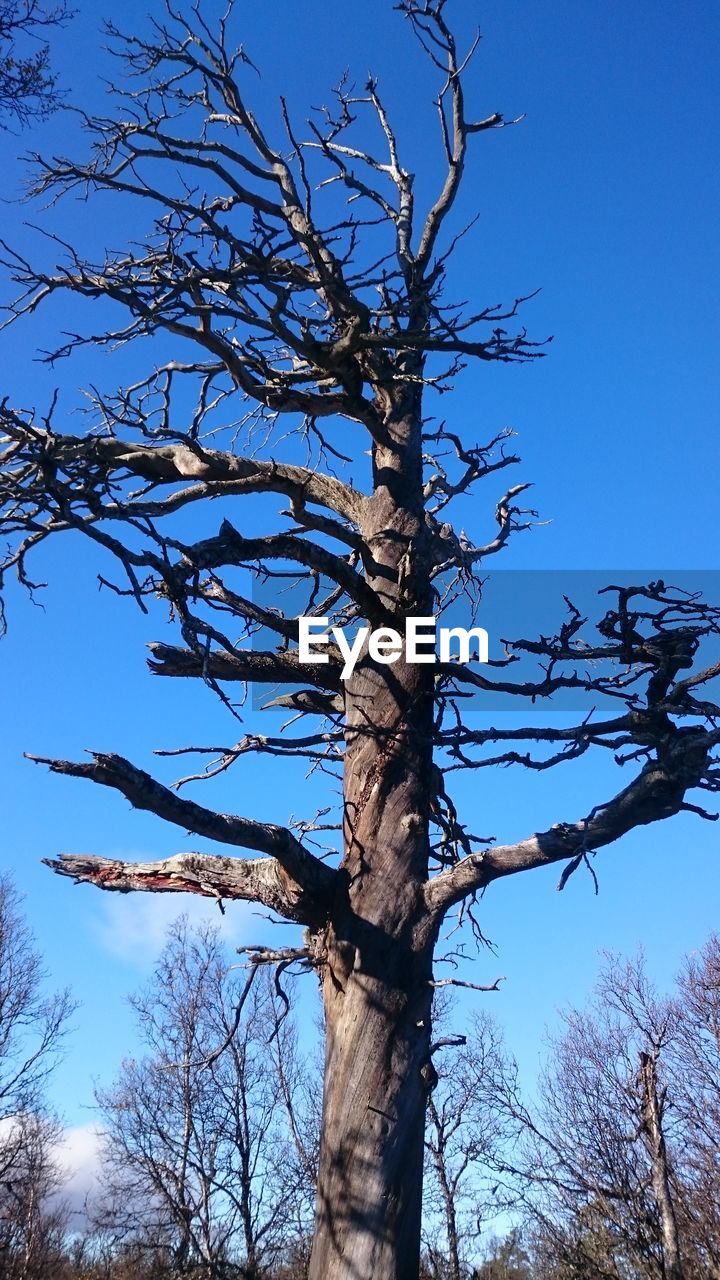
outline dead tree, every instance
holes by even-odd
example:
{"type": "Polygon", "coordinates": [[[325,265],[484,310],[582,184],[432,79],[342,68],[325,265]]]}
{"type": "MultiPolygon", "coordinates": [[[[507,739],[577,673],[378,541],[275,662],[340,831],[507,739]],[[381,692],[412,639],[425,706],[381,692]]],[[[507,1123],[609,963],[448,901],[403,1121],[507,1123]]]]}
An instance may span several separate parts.
{"type": "Polygon", "coordinates": [[[673,1195],[672,1180],[664,1128],[664,1116],[667,1090],[659,1086],[657,1069],[660,1046],[653,1046],[652,1050],[641,1050],[639,1073],[642,1104],[642,1126],[650,1156],[652,1186],[660,1222],[663,1254],[664,1274],[671,1280],[683,1280],[684,1272],[681,1260],[678,1233],[678,1218],[673,1195]]]}
{"type": "Polygon", "coordinates": [[[422,210],[378,83],[340,84],[333,102],[301,126],[282,105],[278,129],[262,124],[250,106],[254,69],[223,23],[211,31],[198,13],[188,22],[170,7],[147,36],[111,34],[128,73],[115,114],[84,120],[94,142],[89,159],[39,159],[38,194],[52,202],[66,193],[115,196],[134,220],[151,217],[144,245],[134,224],[131,247],[92,262],[79,247],[61,246],[62,264],[44,269],[8,251],[7,262],[22,291],[13,314],[33,312],[52,298],[97,301],[98,332],[64,335],[51,359],[91,342],[108,349],[150,338],[157,365],[118,393],[93,392],[94,423],[85,436],[57,430],[55,418],[4,405],[0,527],[11,548],[4,563],[31,586],[30,553],[52,534],[77,530],[120,565],[125,576],[113,585],[147,611],[160,598],[178,624],[181,642],[154,645],[150,667],[158,677],[204,679],[233,710],[228,686],[285,686],[274,702],[313,722],[302,732],[249,736],[210,753],[206,776],[233,766],[249,753],[306,759],[319,770],[343,771],[342,848],[335,859],[315,854],[316,822],[294,829],[210,809],[177,793],[117,754],[45,762],[55,772],[105,785],[169,823],[217,842],[226,852],[136,865],[68,854],[52,864],[58,873],[112,890],[176,890],[257,902],[307,930],[293,957],[321,977],[327,1031],[323,1129],[312,1276],[413,1277],[418,1267],[425,1109],[434,1074],[430,1063],[434,949],[443,920],[499,878],[560,862],[563,881],[596,851],[636,827],[694,808],[694,789],[716,790],[717,708],[698,697],[710,672],[691,669],[701,636],[718,627],[718,611],[661,583],[616,589],[596,634],[572,608],[555,636],[519,641],[500,667],[375,662],[367,653],[343,683],[338,659],[310,668],[297,663],[297,616],[249,598],[247,572],[267,583],[291,571],[307,588],[305,613],[380,626],[440,613],[448,590],[471,592],[488,563],[533,517],[521,504],[522,483],[508,487],[473,540],[453,528],[449,506],[517,461],[503,435],[481,444],[429,417],[432,393],[446,390],[466,363],[529,362],[545,352],[516,321],[522,304],[457,306],[443,284],[457,238],[455,218],[471,145],[509,123],[498,112],[476,117],[465,101],[470,51],[458,50],[444,0],[404,0],[397,6],[436,74],[441,164],[436,198],[422,210]],[[456,813],[446,771],[510,765],[543,770],[598,748],[630,765],[632,778],[589,810],[512,843],[486,842],[456,813]],[[532,707],[527,728],[466,727],[462,696],[500,692],[532,707]],[[589,693],[600,710],[577,723],[536,727],[538,701],[568,687],[589,693]],[[287,507],[262,535],[246,522],[250,495],[276,495],[287,507]],[[536,655],[537,677],[513,680],[512,657],[536,655]],[[250,642],[258,628],[275,639],[262,650],[250,642]],[[189,531],[204,517],[208,536],[189,531]]]}
{"type": "Polygon", "coordinates": [[[104,1134],[102,1190],[92,1211],[96,1226],[108,1239],[142,1246],[149,1256],[172,1248],[174,1275],[206,1280],[223,1280],[230,1275],[256,1280],[270,1273],[286,1249],[310,1224],[303,1211],[313,1204],[305,1170],[296,1166],[284,1092],[297,1071],[285,1021],[279,1026],[267,974],[255,967],[240,982],[229,982],[227,959],[216,930],[206,927],[192,931],[183,917],[173,924],[149,985],[131,1000],[145,1053],[141,1060],[126,1059],[114,1084],[96,1093],[104,1134]],[[286,1049],[283,1079],[274,1070],[269,1045],[280,1039],[286,1049]]]}

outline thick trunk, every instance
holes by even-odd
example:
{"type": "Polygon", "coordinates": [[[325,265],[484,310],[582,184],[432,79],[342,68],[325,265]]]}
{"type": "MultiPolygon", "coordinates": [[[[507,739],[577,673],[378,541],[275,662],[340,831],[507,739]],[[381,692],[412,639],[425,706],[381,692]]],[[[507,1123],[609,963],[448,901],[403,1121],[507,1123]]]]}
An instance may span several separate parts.
{"type": "Polygon", "coordinates": [[[330,975],[328,983],[338,982],[337,989],[326,989],[327,1043],[323,1124],[315,1236],[309,1280],[417,1280],[419,1264],[425,1107],[432,1076],[429,1060],[429,957],[389,956],[384,946],[371,946],[361,966],[348,973],[330,975]],[[376,960],[393,972],[389,979],[374,970],[376,960]]]}
{"type": "MultiPolygon", "coordinates": [[[[374,664],[366,654],[345,687],[346,737],[342,887],[323,937],[316,940],[322,961],[326,1046],[323,1122],[315,1236],[310,1268],[310,1280],[418,1280],[425,1112],[434,1077],[430,1057],[432,953],[435,929],[424,904],[423,887],[428,874],[432,763],[433,667],[406,663],[404,654],[394,665],[374,664]]],[[[390,418],[385,446],[374,451],[376,488],[363,534],[373,554],[369,582],[399,621],[407,615],[431,613],[430,580],[421,507],[420,419],[417,412],[390,418]]]]}
{"type": "Polygon", "coordinates": [[[324,1107],[315,1238],[310,1271],[311,1280],[418,1280],[425,1108],[434,1073],[429,1059],[433,929],[425,909],[422,889],[428,862],[429,733],[426,667],[402,667],[383,672],[364,666],[351,689],[345,785],[345,888],[324,939],[323,991],[326,1027],[324,1107]],[[366,707],[372,707],[372,731],[367,731],[366,707]]]}

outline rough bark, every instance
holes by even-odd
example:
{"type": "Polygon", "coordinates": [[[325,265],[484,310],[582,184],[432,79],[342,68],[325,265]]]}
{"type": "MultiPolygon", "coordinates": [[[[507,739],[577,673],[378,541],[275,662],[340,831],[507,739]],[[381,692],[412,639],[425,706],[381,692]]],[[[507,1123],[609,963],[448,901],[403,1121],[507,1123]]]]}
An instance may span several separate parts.
{"type": "MultiPolygon", "coordinates": [[[[429,803],[432,756],[432,668],[400,662],[379,668],[366,658],[349,682],[346,697],[346,750],[344,780],[344,857],[340,872],[343,890],[325,936],[323,987],[326,1033],[324,1104],[315,1237],[310,1270],[311,1280],[346,1280],[375,1276],[388,1280],[411,1280],[418,1275],[425,1106],[433,1076],[430,1058],[430,1015],[434,926],[422,896],[429,863],[429,803]]],[[[390,610],[428,612],[429,576],[422,574],[423,523],[419,516],[421,427],[417,409],[388,415],[386,447],[375,449],[376,490],[364,536],[373,549],[378,571],[372,584],[390,610]],[[409,581],[401,568],[418,560],[409,581]]]]}
{"type": "Polygon", "coordinates": [[[124,893],[137,891],[154,892],[184,892],[212,898],[219,902],[241,900],[259,903],[288,919],[305,925],[317,921],[317,903],[314,894],[308,899],[301,886],[288,875],[276,859],[266,858],[251,860],[192,853],[179,854],[164,860],[145,863],[131,862],[70,853],[43,862],[58,874],[71,878],[76,883],[90,883],[102,889],[124,893]]]}
{"type": "Polygon", "coordinates": [[[415,1280],[418,1275],[425,1105],[432,1078],[429,1056],[431,955],[426,947],[417,953],[408,939],[375,936],[380,926],[355,921],[354,938],[334,938],[330,949],[323,992],[326,1021],[325,1083],[316,1226],[310,1273],[312,1280],[348,1280],[371,1276],[391,1280],[415,1280]]]}

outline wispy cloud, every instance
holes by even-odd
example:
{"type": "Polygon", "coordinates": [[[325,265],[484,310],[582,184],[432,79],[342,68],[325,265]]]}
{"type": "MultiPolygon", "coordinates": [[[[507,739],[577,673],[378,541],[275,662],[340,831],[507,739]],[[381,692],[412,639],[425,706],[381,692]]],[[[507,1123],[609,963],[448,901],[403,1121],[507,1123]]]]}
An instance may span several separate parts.
{"type": "Polygon", "coordinates": [[[229,946],[238,946],[253,933],[253,907],[244,903],[227,903],[224,916],[214,901],[186,894],[147,894],[138,893],[120,896],[109,896],[97,901],[92,929],[100,945],[113,956],[125,962],[143,966],[154,961],[163,947],[169,927],[178,916],[185,914],[193,924],[208,922],[217,926],[229,946]]]}

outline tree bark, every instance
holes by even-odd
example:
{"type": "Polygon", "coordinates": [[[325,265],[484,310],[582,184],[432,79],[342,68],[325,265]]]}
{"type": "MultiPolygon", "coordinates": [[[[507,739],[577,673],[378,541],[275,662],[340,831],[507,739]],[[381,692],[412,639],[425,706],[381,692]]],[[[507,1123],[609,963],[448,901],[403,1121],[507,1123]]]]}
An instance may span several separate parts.
{"type": "Polygon", "coordinates": [[[340,974],[334,966],[347,952],[341,944],[329,964],[324,994],[327,1029],[323,1126],[314,1242],[309,1280],[418,1280],[425,1108],[432,1077],[430,1061],[430,952],[414,956],[402,946],[374,942],[361,964],[340,974]],[[372,972],[373,960],[387,963],[386,975],[372,972]]]}
{"type": "MultiPolygon", "coordinates": [[[[428,873],[432,751],[433,666],[408,664],[403,656],[393,665],[377,665],[364,656],[346,687],[346,748],[344,782],[344,857],[340,872],[340,893],[324,936],[322,977],[326,1032],[324,1103],[315,1234],[309,1280],[418,1280],[426,1098],[435,1078],[430,1058],[432,954],[438,924],[425,903],[424,887],[428,873]]],[[[429,573],[423,570],[419,416],[389,416],[386,441],[374,451],[376,487],[364,536],[373,553],[372,587],[396,616],[430,613],[429,573]]]]}

